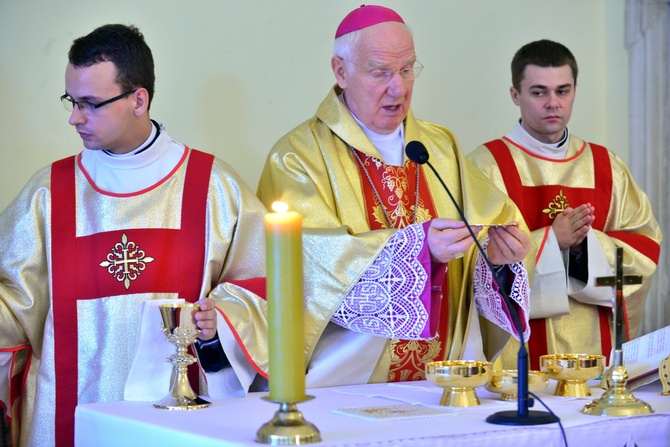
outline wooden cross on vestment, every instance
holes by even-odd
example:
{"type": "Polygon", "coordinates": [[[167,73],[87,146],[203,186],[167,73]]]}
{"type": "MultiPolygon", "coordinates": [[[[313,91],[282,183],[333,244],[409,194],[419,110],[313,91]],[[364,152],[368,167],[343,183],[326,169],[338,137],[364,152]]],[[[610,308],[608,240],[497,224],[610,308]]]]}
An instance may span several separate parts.
{"type": "Polygon", "coordinates": [[[615,286],[615,293],[613,309],[613,320],[615,340],[615,350],[621,350],[623,341],[623,329],[624,325],[623,320],[623,286],[628,285],[641,284],[642,280],[642,275],[623,275],[623,248],[617,246],[616,251],[616,265],[615,276],[603,277],[596,278],[596,286],[615,286]]]}

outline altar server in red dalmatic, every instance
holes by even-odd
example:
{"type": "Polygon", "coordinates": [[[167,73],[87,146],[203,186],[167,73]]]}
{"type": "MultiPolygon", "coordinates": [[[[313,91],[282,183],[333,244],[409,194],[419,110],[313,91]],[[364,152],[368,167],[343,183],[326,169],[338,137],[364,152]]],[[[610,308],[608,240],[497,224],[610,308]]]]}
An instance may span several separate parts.
{"type": "MultiPolygon", "coordinates": [[[[613,344],[611,331],[612,307],[612,288],[595,286],[595,277],[612,276],[615,263],[615,247],[624,247],[624,273],[644,276],[642,284],[625,286],[625,319],[627,338],[636,336],[652,277],[659,259],[661,234],[646,195],[635,182],[625,164],[613,153],[599,145],[582,140],[570,133],[567,127],[576,95],[578,67],[573,54],[562,44],[547,40],[539,40],[523,46],[513,57],[511,97],[520,110],[521,118],[510,134],[482,145],[470,154],[470,158],[504,191],[514,200],[523,214],[538,248],[534,282],[531,287],[531,336],[529,344],[531,368],[538,369],[540,355],[563,353],[609,354],[613,344]]],[[[503,357],[504,367],[515,367],[517,347],[512,344],[503,357]]]]}

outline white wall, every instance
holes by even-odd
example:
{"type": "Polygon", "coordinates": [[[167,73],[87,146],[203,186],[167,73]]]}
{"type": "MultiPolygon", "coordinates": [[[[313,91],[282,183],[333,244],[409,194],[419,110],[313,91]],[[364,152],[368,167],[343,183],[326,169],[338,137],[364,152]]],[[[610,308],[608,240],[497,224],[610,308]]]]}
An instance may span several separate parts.
{"type": "MultiPolygon", "coordinates": [[[[183,143],[215,154],[232,164],[254,190],[265,156],[276,139],[312,115],[334,81],[329,66],[334,31],[343,16],[363,2],[359,0],[160,0],[57,1],[42,0],[0,0],[0,210],[5,208],[34,171],[56,159],[79,152],[83,147],[58,99],[63,92],[66,55],[72,40],[103,24],[115,22],[136,24],[144,33],[156,60],[157,89],[151,115],[183,143]]],[[[417,55],[426,68],[415,84],[413,106],[416,116],[445,125],[454,131],[467,152],[483,142],[507,133],[519,116],[507,93],[510,85],[509,63],[516,49],[529,41],[547,37],[564,43],[574,52],[580,66],[577,99],[570,128],[580,137],[607,145],[627,161],[628,157],[628,79],[627,56],[624,46],[624,0],[377,0],[397,10],[414,30],[417,55]]]]}

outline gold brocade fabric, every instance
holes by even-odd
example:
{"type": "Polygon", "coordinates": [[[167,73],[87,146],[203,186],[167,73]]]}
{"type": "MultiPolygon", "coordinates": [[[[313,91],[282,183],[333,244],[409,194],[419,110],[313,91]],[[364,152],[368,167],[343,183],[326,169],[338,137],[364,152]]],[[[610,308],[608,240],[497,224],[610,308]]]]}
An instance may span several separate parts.
{"type": "MultiPolygon", "coordinates": [[[[277,200],[289,203],[291,208],[304,216],[304,226],[324,233],[345,232],[360,243],[352,245],[352,253],[356,253],[368,245],[371,235],[382,233],[388,235],[391,230],[371,231],[367,214],[363,207],[364,193],[356,160],[351,151],[350,146],[377,159],[383,159],[338,97],[340,90],[335,86],[317,109],[316,116],[301,124],[278,141],[270,152],[262,174],[257,193],[266,206],[277,200]]],[[[411,110],[405,121],[405,141],[419,140],[427,147],[430,159],[471,222],[501,222],[519,221],[525,227],[516,206],[503,194],[463,155],[452,134],[445,128],[415,119],[411,110]]],[[[444,337],[448,342],[446,358],[461,358],[469,312],[476,311],[472,301],[474,254],[472,249],[465,257],[449,263],[449,334],[444,337]]],[[[438,217],[460,218],[448,196],[431,171],[425,174],[432,201],[437,207],[438,217]]],[[[485,353],[493,358],[510,337],[495,325],[483,324],[485,353]]],[[[389,350],[377,353],[378,365],[390,365],[389,350]]],[[[340,275],[348,270],[348,265],[344,263],[329,274],[340,275]]],[[[322,307],[326,321],[335,308],[327,305],[322,307]]],[[[377,252],[382,249],[384,240],[378,240],[377,252]]],[[[388,376],[388,369],[381,374],[375,374],[376,378],[388,376]]],[[[527,265],[534,266],[533,257],[525,260],[527,265]]]]}
{"type": "MultiPolygon", "coordinates": [[[[625,285],[624,294],[631,337],[636,337],[652,276],[656,268],[656,263],[632,245],[606,234],[610,232],[620,232],[647,237],[651,242],[661,243],[660,230],[645,193],[635,182],[625,164],[614,154],[608,151],[609,160],[611,164],[612,191],[608,214],[601,230],[594,230],[610,266],[615,266],[615,247],[624,247],[624,274],[643,275],[642,285],[625,285]]],[[[552,160],[534,156],[504,140],[511,153],[523,186],[546,185],[561,185],[573,188],[604,188],[603,184],[595,185],[593,154],[589,144],[574,136],[570,136],[566,160],[552,160]]],[[[546,319],[548,353],[578,353],[601,354],[600,329],[597,307],[569,299],[570,314],[546,319]]],[[[506,191],[503,175],[491,153],[485,146],[480,146],[469,155],[473,162],[485,172],[501,190],[506,191]]],[[[552,215],[568,206],[576,207],[582,203],[574,203],[568,192],[559,189],[554,200],[548,203],[537,204],[537,212],[552,215]]],[[[509,367],[516,364],[517,343],[514,339],[505,350],[503,367],[509,367]]],[[[545,235],[545,227],[534,229],[532,234],[538,248],[545,235]]],[[[596,208],[609,205],[593,203],[596,208]]]]}
{"type": "MultiPolygon", "coordinates": [[[[0,317],[0,349],[29,343],[33,350],[25,391],[22,414],[21,446],[54,446],[55,395],[58,386],[55,380],[53,312],[50,286],[51,206],[50,171],[48,167],[35,174],[19,195],[0,216],[0,317]]],[[[252,356],[264,350],[263,311],[263,301],[247,292],[216,286],[224,280],[265,276],[265,254],[263,220],[266,211],[252,192],[229,166],[220,160],[215,160],[208,189],[204,276],[201,283],[201,297],[217,295],[219,308],[226,313],[231,309],[231,321],[239,326],[252,356]],[[247,312],[233,315],[241,307],[247,312]],[[259,333],[259,341],[254,338],[253,330],[259,333]]],[[[133,293],[132,284],[128,294],[78,301],[77,310],[78,344],[69,348],[78,351],[78,403],[122,400],[125,381],[135,352],[139,331],[141,303],[145,300],[178,298],[174,293],[133,293]]],[[[186,162],[169,179],[148,191],[127,197],[102,194],[92,187],[79,168],[75,169],[75,191],[77,203],[76,230],[78,236],[122,229],[159,228],[171,229],[179,228],[186,162]]]]}

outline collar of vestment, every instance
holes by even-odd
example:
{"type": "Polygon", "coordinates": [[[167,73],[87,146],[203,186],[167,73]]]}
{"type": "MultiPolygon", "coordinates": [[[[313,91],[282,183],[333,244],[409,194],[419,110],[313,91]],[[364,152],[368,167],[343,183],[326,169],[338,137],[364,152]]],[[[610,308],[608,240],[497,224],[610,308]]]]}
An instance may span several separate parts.
{"type": "MultiPolygon", "coordinates": [[[[316,117],[325,123],[331,130],[335,134],[348,145],[351,146],[364,153],[383,161],[384,157],[371,141],[347,107],[338,96],[343,92],[336,84],[317,109],[316,117]]],[[[410,108],[403,124],[404,140],[418,139],[419,132],[416,121],[410,108]]]]}
{"type": "MultiPolygon", "coordinates": [[[[182,161],[186,150],[184,146],[173,139],[162,126],[160,133],[153,143],[144,150],[132,152],[128,154],[111,156],[102,150],[84,150],[80,155],[80,164],[85,174],[94,187],[99,191],[114,194],[130,194],[139,192],[152,187],[171,174],[182,161]]],[[[141,145],[138,149],[142,148],[152,138],[151,134],[146,142],[141,145]]]]}
{"type": "Polygon", "coordinates": [[[566,127],[564,137],[557,143],[552,144],[544,143],[531,136],[524,127],[521,121],[519,121],[513,130],[506,137],[520,146],[526,149],[533,154],[546,158],[560,160],[565,159],[570,144],[565,144],[569,139],[569,129],[566,127]]]}
{"type": "MultiPolygon", "coordinates": [[[[404,132],[404,123],[402,123],[392,132],[388,134],[380,134],[370,129],[349,109],[352,116],[372,143],[382,156],[382,160],[386,165],[395,166],[403,166],[405,159],[404,149],[405,145],[404,132]]],[[[346,106],[346,102],[344,92],[337,96],[346,106]]]]}

